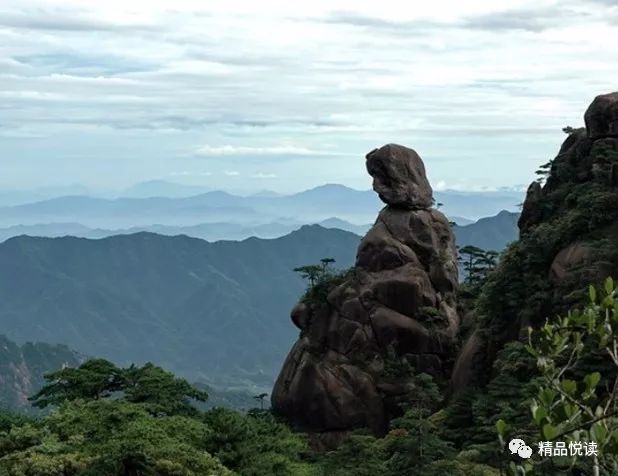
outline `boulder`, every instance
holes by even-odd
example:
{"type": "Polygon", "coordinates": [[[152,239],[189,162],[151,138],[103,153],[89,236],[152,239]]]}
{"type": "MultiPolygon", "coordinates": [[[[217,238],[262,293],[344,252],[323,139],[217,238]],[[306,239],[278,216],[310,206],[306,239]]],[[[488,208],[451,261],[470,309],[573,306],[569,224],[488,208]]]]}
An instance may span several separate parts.
{"type": "Polygon", "coordinates": [[[367,154],[366,159],[367,172],[373,177],[373,189],[387,205],[408,209],[423,208],[429,208],[432,204],[432,189],[427,179],[423,162],[414,150],[395,144],[388,144],[367,154]]]}
{"type": "Polygon", "coordinates": [[[542,187],[540,183],[535,181],[531,183],[527,191],[526,196],[520,217],[518,223],[518,227],[522,233],[526,231],[539,222],[542,216],[541,210],[539,204],[542,194],[542,187]]]}
{"type": "Polygon", "coordinates": [[[579,242],[575,242],[562,249],[555,257],[550,267],[549,276],[552,281],[561,281],[568,277],[570,271],[584,264],[590,258],[592,251],[589,247],[584,244],[579,242]]]}
{"type": "Polygon", "coordinates": [[[589,139],[597,139],[607,137],[618,137],[618,92],[611,93],[597,96],[590,105],[585,113],[584,117],[589,139]]]}

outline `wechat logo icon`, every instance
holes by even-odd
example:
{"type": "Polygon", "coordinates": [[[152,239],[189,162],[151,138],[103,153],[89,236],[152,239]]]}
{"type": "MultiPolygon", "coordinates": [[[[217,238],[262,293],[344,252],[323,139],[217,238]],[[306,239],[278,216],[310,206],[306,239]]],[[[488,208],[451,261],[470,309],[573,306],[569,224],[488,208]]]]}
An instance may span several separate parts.
{"type": "Polygon", "coordinates": [[[514,439],[510,441],[508,446],[511,454],[516,454],[523,459],[529,459],[532,455],[532,448],[526,444],[523,440],[519,439],[514,439]]]}

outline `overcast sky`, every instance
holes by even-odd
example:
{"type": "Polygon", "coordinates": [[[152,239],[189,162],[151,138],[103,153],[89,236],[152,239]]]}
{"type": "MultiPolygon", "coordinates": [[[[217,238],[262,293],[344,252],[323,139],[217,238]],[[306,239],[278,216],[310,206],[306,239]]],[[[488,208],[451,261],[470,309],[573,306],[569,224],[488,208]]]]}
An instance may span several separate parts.
{"type": "Polygon", "coordinates": [[[563,138],[561,127],[583,125],[583,112],[595,95],[618,89],[618,9],[616,0],[557,1],[455,0],[362,2],[357,0],[269,1],[0,0],[0,186],[9,188],[49,186],[78,183],[97,188],[121,188],[143,180],[161,179],[233,190],[295,191],[331,181],[362,189],[370,187],[362,159],[367,151],[391,141],[415,148],[424,159],[435,188],[473,189],[523,186],[532,180],[537,166],[554,156],[563,138]]]}

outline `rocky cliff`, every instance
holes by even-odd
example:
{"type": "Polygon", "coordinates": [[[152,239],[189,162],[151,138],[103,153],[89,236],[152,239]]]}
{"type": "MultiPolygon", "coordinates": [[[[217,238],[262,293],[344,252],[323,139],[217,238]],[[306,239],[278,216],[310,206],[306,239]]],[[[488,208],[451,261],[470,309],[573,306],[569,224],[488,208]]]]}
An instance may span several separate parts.
{"type": "Polygon", "coordinates": [[[457,283],[457,254],[449,222],[442,213],[432,208],[432,190],[426,176],[423,162],[415,151],[399,145],[389,144],[366,155],[367,172],[373,177],[373,188],[386,205],[358,248],[355,266],[345,279],[334,282],[322,299],[304,297],[292,311],[292,320],[300,330],[300,336],[287,357],[273,391],[272,404],[275,411],[284,416],[296,429],[328,435],[359,427],[369,427],[376,434],[383,434],[387,429],[390,418],[398,412],[398,402],[408,400],[415,391],[409,371],[397,371],[412,367],[418,372],[426,372],[443,379],[449,376],[454,341],[459,327],[455,298],[457,283]]]}
{"type": "Polygon", "coordinates": [[[457,360],[452,382],[455,390],[466,388],[472,383],[483,383],[490,375],[489,371],[496,353],[506,343],[524,335],[528,326],[541,325],[546,318],[565,312],[572,306],[580,304],[588,285],[601,283],[607,276],[618,277],[618,156],[618,92],[596,97],[586,111],[584,117],[586,128],[567,129],[568,135],[555,158],[548,165],[547,179],[530,184],[519,222],[520,238],[506,250],[497,269],[485,285],[476,310],[479,323],[478,329],[469,338],[457,360]]]}
{"type": "Polygon", "coordinates": [[[20,346],[0,334],[0,409],[26,409],[30,405],[28,398],[39,390],[44,384],[44,374],[57,370],[65,366],[75,367],[81,363],[83,357],[72,351],[68,347],[60,345],[52,345],[41,343],[27,343],[20,346]]]}

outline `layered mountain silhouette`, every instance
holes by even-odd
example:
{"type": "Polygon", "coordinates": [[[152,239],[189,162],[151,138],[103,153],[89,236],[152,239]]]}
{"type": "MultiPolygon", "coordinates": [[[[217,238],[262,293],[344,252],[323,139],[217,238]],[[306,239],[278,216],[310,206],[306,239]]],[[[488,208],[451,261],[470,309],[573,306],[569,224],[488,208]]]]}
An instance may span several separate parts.
{"type": "MultiPolygon", "coordinates": [[[[31,203],[0,207],[0,228],[21,225],[36,225],[44,223],[78,223],[88,227],[112,229],[150,226],[154,224],[169,226],[191,226],[206,223],[226,222],[252,226],[277,222],[316,223],[335,217],[356,224],[370,224],[383,206],[373,192],[356,190],[337,184],[326,185],[292,195],[279,196],[270,194],[259,194],[246,197],[234,195],[219,190],[186,197],[171,186],[167,186],[167,196],[143,197],[159,190],[159,186],[147,184],[129,192],[132,198],[107,199],[81,195],[60,197],[31,203]]],[[[441,210],[449,216],[458,216],[476,219],[495,214],[503,209],[514,211],[523,194],[516,192],[445,192],[436,192],[436,202],[442,204],[441,210]]]]}
{"type": "MultiPolygon", "coordinates": [[[[177,226],[155,225],[117,229],[90,228],[78,223],[54,223],[35,225],[17,225],[0,229],[0,242],[14,237],[24,235],[42,237],[55,237],[72,236],[96,239],[119,235],[133,234],[140,232],[150,232],[170,236],[185,235],[210,241],[231,240],[243,240],[250,237],[267,238],[278,238],[296,230],[303,225],[291,220],[286,222],[275,222],[250,226],[241,224],[225,222],[217,223],[206,223],[189,226],[177,226]]],[[[452,222],[457,222],[454,231],[459,246],[473,245],[484,249],[501,251],[509,242],[516,240],[518,234],[517,221],[519,217],[518,213],[503,211],[496,216],[483,218],[474,223],[464,219],[451,218],[452,222]]],[[[334,217],[316,223],[325,228],[334,228],[354,233],[362,237],[370,228],[372,224],[358,225],[334,217]]]]}
{"type": "Polygon", "coordinates": [[[252,238],[241,242],[209,242],[184,236],[170,237],[145,233],[96,240],[68,237],[55,239],[24,237],[13,238],[0,245],[0,329],[18,343],[33,341],[65,344],[78,351],[124,364],[152,360],[193,380],[208,378],[209,383],[270,386],[295,332],[287,316],[290,308],[305,288],[305,283],[293,271],[294,267],[317,262],[324,257],[333,257],[340,267],[350,267],[360,237],[348,232],[316,226],[307,226],[282,238],[270,240],[252,238]]]}
{"type": "Polygon", "coordinates": [[[483,218],[474,223],[467,225],[454,227],[457,245],[461,247],[471,245],[487,250],[501,251],[511,242],[517,239],[519,232],[517,225],[520,214],[506,211],[501,211],[498,215],[490,217],[483,218]]]}

